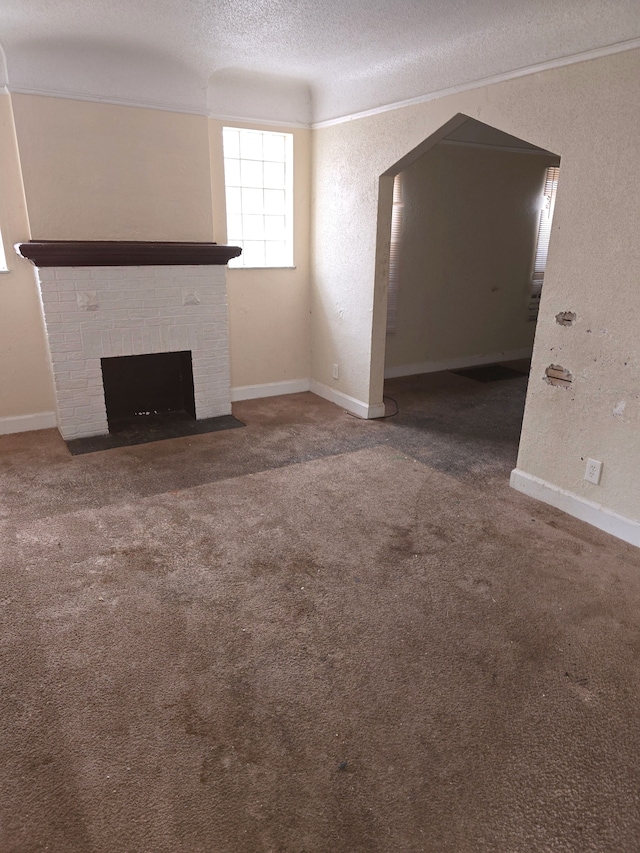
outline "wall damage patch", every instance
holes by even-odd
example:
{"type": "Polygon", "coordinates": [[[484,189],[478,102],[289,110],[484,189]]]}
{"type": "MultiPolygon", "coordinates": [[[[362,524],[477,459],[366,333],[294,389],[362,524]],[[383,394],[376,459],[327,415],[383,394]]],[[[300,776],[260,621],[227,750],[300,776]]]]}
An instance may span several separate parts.
{"type": "Polygon", "coordinates": [[[570,386],[572,382],[572,375],[570,371],[559,365],[551,364],[545,371],[545,375],[543,378],[548,384],[566,388],[570,386]]]}
{"type": "Polygon", "coordinates": [[[557,314],[555,318],[557,323],[562,326],[571,326],[575,322],[576,318],[575,312],[565,311],[557,314]]]}
{"type": "Polygon", "coordinates": [[[626,401],[619,401],[615,406],[613,410],[613,417],[620,418],[618,419],[623,419],[626,406],[626,401]]]}

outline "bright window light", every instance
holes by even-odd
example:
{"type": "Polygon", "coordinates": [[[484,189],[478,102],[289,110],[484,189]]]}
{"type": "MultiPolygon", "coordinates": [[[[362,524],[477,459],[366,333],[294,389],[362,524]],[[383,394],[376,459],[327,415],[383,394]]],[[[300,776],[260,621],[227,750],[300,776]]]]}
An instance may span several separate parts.
{"type": "Polygon", "coordinates": [[[404,216],[404,191],[403,174],[399,173],[394,177],[391,231],[388,292],[387,334],[395,334],[397,323],[398,298],[400,279],[400,265],[404,216]]]}
{"type": "Polygon", "coordinates": [[[227,218],[227,244],[241,246],[243,251],[241,256],[230,261],[229,267],[293,267],[293,134],[224,127],[223,140],[227,218]]]}
{"type": "Polygon", "coordinates": [[[5,253],[1,233],[0,235],[0,272],[7,272],[8,270],[6,262],[6,257],[5,253]]]}
{"type": "Polygon", "coordinates": [[[529,308],[529,320],[533,322],[537,320],[542,289],[546,267],[559,177],[559,167],[547,167],[545,175],[545,181],[539,222],[531,284],[529,308]]]}

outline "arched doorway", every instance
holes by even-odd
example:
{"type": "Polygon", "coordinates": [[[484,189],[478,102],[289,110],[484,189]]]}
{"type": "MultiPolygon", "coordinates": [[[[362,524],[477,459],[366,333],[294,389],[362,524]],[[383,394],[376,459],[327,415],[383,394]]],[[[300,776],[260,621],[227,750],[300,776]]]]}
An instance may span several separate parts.
{"type": "Polygon", "coordinates": [[[382,393],[384,379],[505,363],[525,372],[532,351],[537,312],[558,178],[559,156],[460,113],[380,176],[376,270],[376,306],[380,315],[375,318],[371,384],[382,393]]]}

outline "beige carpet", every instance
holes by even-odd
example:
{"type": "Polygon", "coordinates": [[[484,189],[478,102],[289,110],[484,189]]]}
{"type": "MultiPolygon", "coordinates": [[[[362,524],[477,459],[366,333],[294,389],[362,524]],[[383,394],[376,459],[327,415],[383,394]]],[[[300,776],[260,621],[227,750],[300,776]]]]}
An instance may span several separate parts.
{"type": "MultiPolygon", "coordinates": [[[[47,516],[41,494],[34,513],[24,493],[20,512],[5,514],[0,595],[1,618],[0,849],[3,853],[406,853],[508,853],[634,851],[640,850],[640,552],[501,486],[489,488],[446,473],[384,443],[332,456],[145,496],[111,499],[47,516]]],[[[156,452],[194,453],[250,439],[249,428],[227,435],[164,443],[156,452]]],[[[95,454],[73,463],[76,478],[92,477],[108,454],[95,454]]],[[[140,471],[154,448],[119,457],[140,471]]],[[[83,502],[69,489],[71,508],[83,502]]],[[[6,483],[18,474],[8,464],[6,483]]],[[[77,488],[91,492],[90,478],[77,488]]],[[[96,494],[111,486],[96,482],[96,494]]]]}

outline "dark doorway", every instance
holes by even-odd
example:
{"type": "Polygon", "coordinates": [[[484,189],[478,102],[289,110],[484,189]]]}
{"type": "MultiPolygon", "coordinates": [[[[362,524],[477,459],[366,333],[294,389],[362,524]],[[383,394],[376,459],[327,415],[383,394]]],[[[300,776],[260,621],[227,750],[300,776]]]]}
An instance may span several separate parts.
{"type": "Polygon", "coordinates": [[[146,355],[102,358],[101,362],[108,426],[111,433],[119,432],[144,423],[148,425],[169,420],[196,420],[191,351],[182,351],[146,355]]]}

